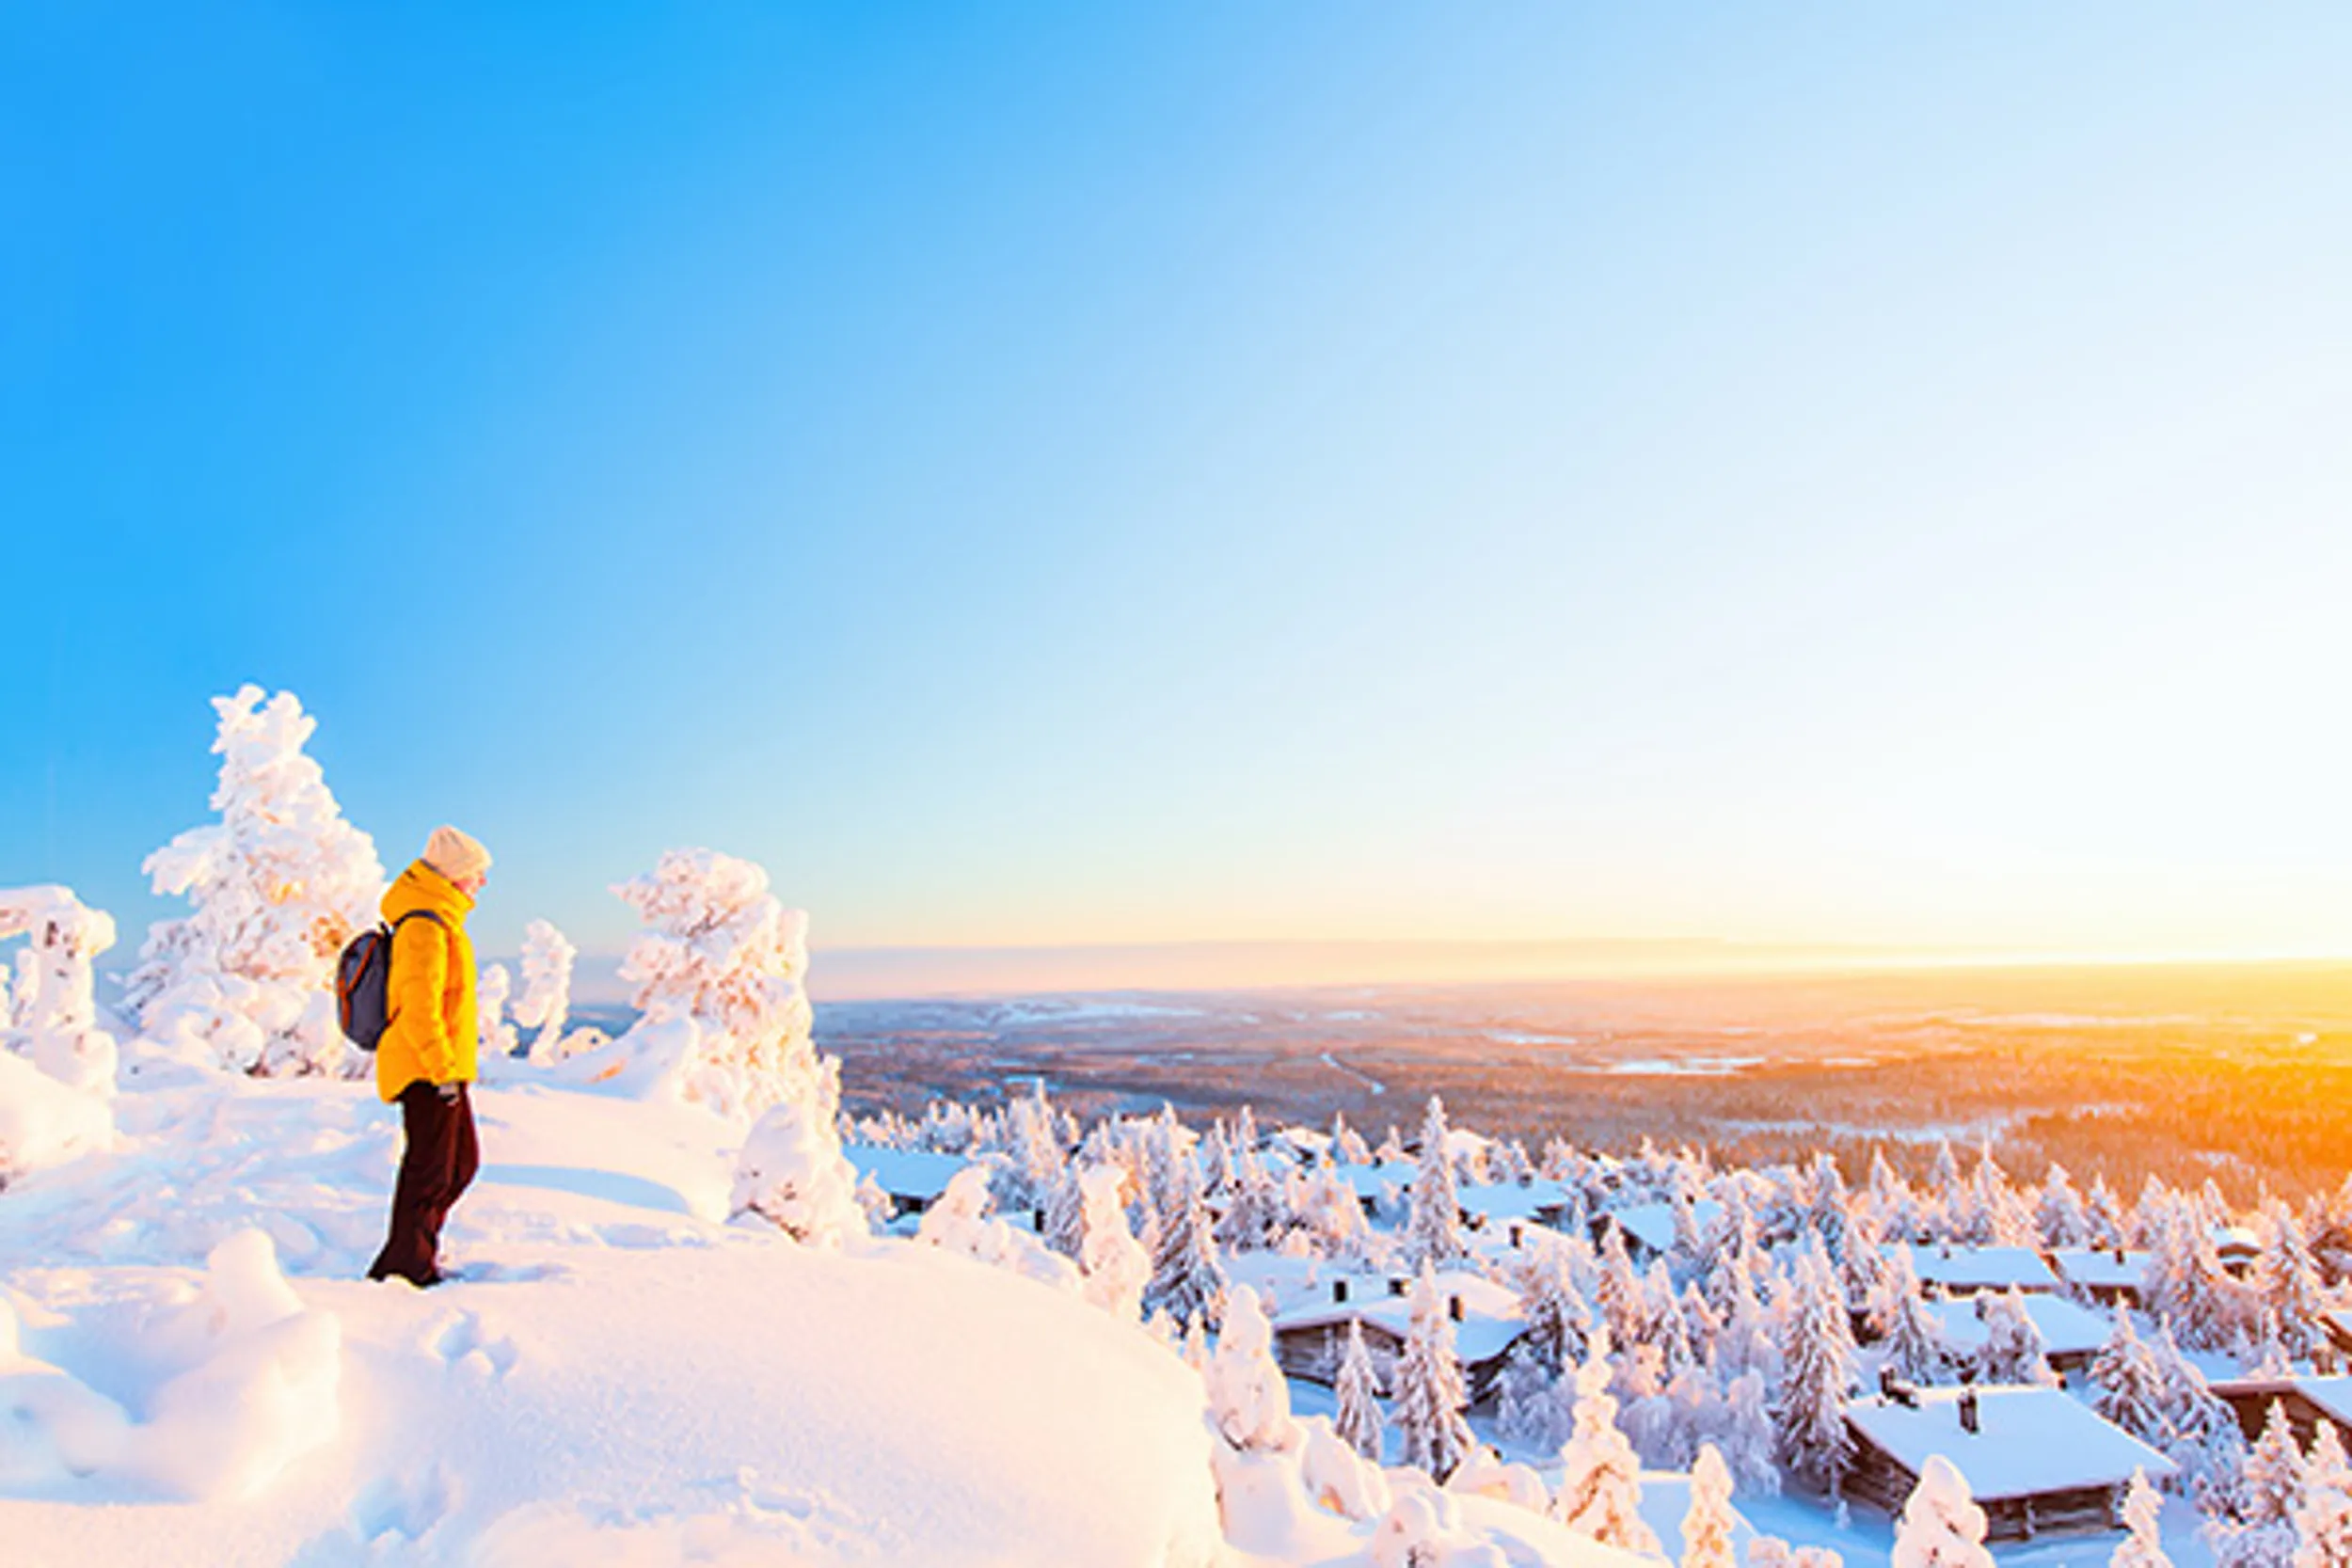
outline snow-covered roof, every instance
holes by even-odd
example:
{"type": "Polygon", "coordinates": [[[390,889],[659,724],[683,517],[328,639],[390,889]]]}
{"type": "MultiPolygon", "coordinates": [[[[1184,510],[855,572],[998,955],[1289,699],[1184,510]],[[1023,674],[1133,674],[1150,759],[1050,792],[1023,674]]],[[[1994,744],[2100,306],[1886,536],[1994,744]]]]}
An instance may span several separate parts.
{"type": "Polygon", "coordinates": [[[2040,1256],[2029,1247],[1897,1243],[1907,1246],[1917,1278],[1924,1284],[1941,1284],[1948,1290],[2006,1289],[2013,1285],[2029,1291],[2056,1290],[2058,1280],[2040,1256]]]}
{"type": "Polygon", "coordinates": [[[1962,1428],[1959,1408],[1963,1390],[1956,1388],[1917,1389],[1915,1408],[1881,1396],[1851,1403],[1846,1417],[1855,1431],[1915,1476],[1933,1455],[1942,1454],[1962,1470],[1978,1500],[2007,1498],[2122,1483],[2139,1467],[2154,1481],[2174,1472],[2173,1463],[2059,1388],[1996,1386],[1979,1387],[1979,1431],[1972,1434],[1962,1428]]]}
{"type": "Polygon", "coordinates": [[[854,1144],[845,1146],[844,1152],[862,1177],[871,1174],[880,1189],[895,1198],[914,1198],[928,1203],[938,1198],[953,1177],[970,1162],[963,1157],[927,1150],[896,1148],[854,1144]]]}
{"type": "Polygon", "coordinates": [[[2116,1251],[2088,1248],[2067,1248],[2052,1251],[2049,1259],[2058,1275],[2067,1282],[2087,1288],[2139,1290],[2144,1285],[2145,1273],[2152,1255],[2143,1251],[2124,1251],[2119,1260],[2116,1251]]]}
{"type": "MultiPolygon", "coordinates": [[[[1607,1211],[1607,1217],[1614,1219],[1629,1240],[1639,1243],[1652,1251],[1661,1253],[1671,1250],[1676,1239],[1676,1206],[1670,1202],[1657,1201],[1627,1205],[1607,1211]]],[[[1722,1205],[1711,1199],[1699,1199],[1692,1206],[1698,1229],[1703,1233],[1723,1214],[1722,1205]]]]}
{"type": "Polygon", "coordinates": [[[2213,1380],[2210,1387],[2216,1395],[2233,1400],[2252,1397],[2266,1406],[2268,1399],[2294,1393],[2299,1394],[2336,1423],[2352,1429],[2352,1375],[2255,1377],[2213,1380]]]}
{"type": "Polygon", "coordinates": [[[2213,1227],[2210,1233],[2217,1253],[2233,1256],[2251,1257],[2259,1254],[2263,1247],[2262,1239],[2252,1228],[2242,1225],[2225,1224],[2213,1227]]]}
{"type": "Polygon", "coordinates": [[[1409,1189],[1418,1173],[1418,1164],[1408,1161],[1397,1161],[1368,1165],[1343,1165],[1336,1167],[1340,1177],[1359,1198],[1385,1198],[1391,1188],[1399,1194],[1409,1189]]]}
{"type": "MultiPolygon", "coordinates": [[[[2048,1294],[2029,1294],[2023,1297],[2025,1310],[2042,1338],[2045,1354],[2056,1356],[2094,1352],[2103,1347],[2112,1329],[2112,1319],[2106,1313],[2088,1309],[2063,1298],[2048,1294]]],[[[1989,1338],[1989,1325],[1979,1315],[1976,1298],[1931,1301],[1925,1304],[1950,1347],[1963,1352],[1973,1352],[1989,1338]]]]}
{"type": "MultiPolygon", "coordinates": [[[[1277,1335],[1358,1320],[1382,1328],[1402,1340],[1410,1327],[1410,1281],[1405,1286],[1408,1294],[1392,1294],[1388,1275],[1331,1275],[1324,1277],[1316,1293],[1272,1316],[1277,1335]],[[1344,1279],[1349,1300],[1334,1302],[1332,1282],[1344,1279]]],[[[1527,1328],[1516,1292],[1478,1274],[1454,1269],[1437,1273],[1434,1280],[1440,1297],[1459,1296],[1464,1317],[1454,1325],[1456,1355],[1465,1363],[1475,1364],[1501,1355],[1527,1328]]]]}
{"type": "Polygon", "coordinates": [[[1457,1193],[1459,1207],[1465,1213],[1484,1216],[1489,1220],[1534,1219],[1541,1210],[1557,1210],[1570,1201],[1567,1188],[1557,1180],[1536,1179],[1526,1184],[1511,1182],[1461,1186],[1457,1193]]]}

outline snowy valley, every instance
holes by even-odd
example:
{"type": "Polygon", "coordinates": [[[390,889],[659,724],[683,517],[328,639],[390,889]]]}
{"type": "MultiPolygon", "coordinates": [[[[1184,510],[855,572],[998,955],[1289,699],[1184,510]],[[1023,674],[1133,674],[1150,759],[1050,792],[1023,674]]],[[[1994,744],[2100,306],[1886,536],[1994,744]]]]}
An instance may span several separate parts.
{"type": "Polygon", "coordinates": [[[1692,1147],[1584,1148],[1454,1124],[1434,1097],[1386,1129],[1119,1110],[1080,1117],[1032,1082],[910,1113],[845,1114],[840,1065],[813,1043],[805,922],[747,861],[682,849],[615,890],[642,921],[623,971],[637,1013],[614,1037],[571,1019],[572,943],[538,922],[517,969],[482,975],[482,1174],[451,1224],[452,1281],[427,1291],[362,1278],[382,1230],[400,1132],[336,1025],[328,977],[342,942],[373,922],[386,870],[304,751],[313,722],[288,693],[220,699],[216,816],[151,857],[148,873],[190,911],[151,930],[119,995],[102,995],[94,966],[118,933],[65,888],[0,892],[0,935],[24,942],[0,1006],[0,1560],[9,1563],[1021,1564],[1027,1568],[1495,1568],[2053,1562],[2352,1568],[2352,1476],[2337,1429],[2352,1412],[2352,1187],[2237,1204],[2201,1178],[2119,1190],[2054,1166],[2026,1180],[1944,1144],[1922,1178],[1830,1157],[1741,1164],[1692,1147]]]}

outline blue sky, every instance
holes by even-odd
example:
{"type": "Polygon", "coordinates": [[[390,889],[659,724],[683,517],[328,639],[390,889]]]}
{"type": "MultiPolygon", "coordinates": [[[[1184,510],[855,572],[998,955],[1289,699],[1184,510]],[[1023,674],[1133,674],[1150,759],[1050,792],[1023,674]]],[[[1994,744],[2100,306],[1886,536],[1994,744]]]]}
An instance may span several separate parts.
{"type": "Polygon", "coordinates": [[[2335,7],[1120,7],[212,8],[13,7],[0,23],[0,495],[8,515],[9,721],[0,727],[0,881],[63,879],[143,927],[139,858],[205,813],[211,697],[250,679],[303,696],[331,785],[397,863],[442,818],[471,826],[500,856],[484,927],[492,947],[541,914],[608,948],[628,918],[604,889],[677,844],[756,857],[837,945],[1293,938],[1694,936],[2147,952],[2352,951],[2344,675],[2352,666],[2352,14],[2335,7]]]}

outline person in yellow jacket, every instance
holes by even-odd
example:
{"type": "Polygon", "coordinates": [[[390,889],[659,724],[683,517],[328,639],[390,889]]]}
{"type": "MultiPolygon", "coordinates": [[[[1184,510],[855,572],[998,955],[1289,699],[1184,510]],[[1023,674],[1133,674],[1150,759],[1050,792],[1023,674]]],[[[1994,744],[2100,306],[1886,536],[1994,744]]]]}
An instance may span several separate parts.
{"type": "Polygon", "coordinates": [[[371,1279],[404,1278],[421,1289],[439,1283],[438,1240],[447,1214],[477,1173],[479,1154],[468,1087],[477,1075],[476,969],[465,921],[486,880],[491,857],[479,842],[452,826],[436,829],[423,855],[396,879],[381,900],[382,914],[393,930],[384,1030],[375,1052],[379,1098],[402,1107],[405,1144],[392,1200],[389,1239],[368,1272],[371,1279]]]}

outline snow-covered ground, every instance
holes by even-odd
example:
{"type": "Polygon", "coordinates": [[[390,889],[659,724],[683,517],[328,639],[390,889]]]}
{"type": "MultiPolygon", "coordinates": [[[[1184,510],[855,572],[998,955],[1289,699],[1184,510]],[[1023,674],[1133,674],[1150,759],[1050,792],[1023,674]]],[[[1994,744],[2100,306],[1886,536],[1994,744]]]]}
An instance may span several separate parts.
{"type": "MultiPolygon", "coordinates": [[[[541,1087],[485,1088],[479,1101],[485,1163],[446,1241],[465,1278],[428,1292],[361,1278],[380,1235],[397,1149],[396,1119],[362,1084],[205,1078],[122,1095],[120,1148],[31,1178],[0,1198],[0,1291],[21,1321],[24,1361],[0,1364],[8,1414],[0,1434],[0,1560],[13,1563],[778,1562],[1188,1564],[1211,1561],[1220,1539],[1198,1379],[1173,1354],[1082,1301],[929,1246],[884,1241],[849,1254],[796,1245],[768,1227],[720,1223],[738,1131],[710,1114],[541,1087]],[[203,1291],[208,1253],[255,1227],[271,1239],[298,1305],[340,1333],[340,1378],[326,1395],[328,1435],[245,1497],[202,1495],[201,1479],[111,1468],[70,1474],[24,1390],[72,1381],[119,1404],[134,1429],[155,1422],[164,1332],[203,1291]]],[[[208,1414],[203,1442],[234,1450],[270,1413],[253,1397],[208,1414]]]]}

